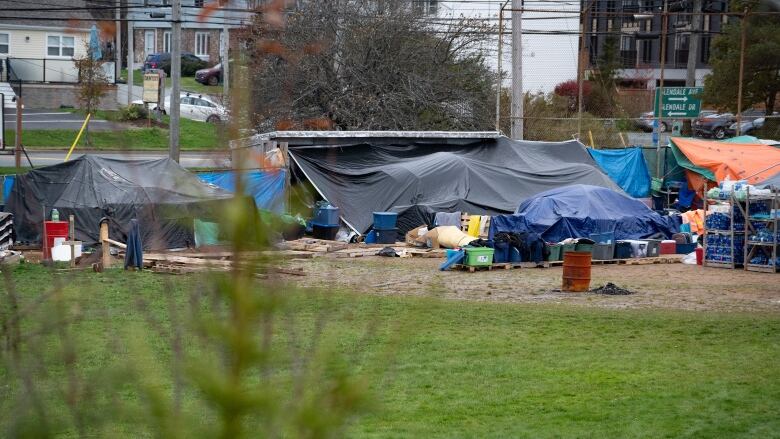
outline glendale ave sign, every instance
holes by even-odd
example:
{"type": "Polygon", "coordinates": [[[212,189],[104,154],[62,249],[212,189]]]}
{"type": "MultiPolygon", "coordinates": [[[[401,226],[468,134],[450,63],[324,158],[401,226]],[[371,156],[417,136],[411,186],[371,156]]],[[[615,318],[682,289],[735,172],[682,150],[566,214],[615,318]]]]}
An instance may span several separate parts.
{"type": "Polygon", "coordinates": [[[661,95],[660,89],[656,89],[654,111],[655,117],[666,118],[694,118],[698,117],[701,109],[701,99],[702,87],[664,87],[661,95]]]}

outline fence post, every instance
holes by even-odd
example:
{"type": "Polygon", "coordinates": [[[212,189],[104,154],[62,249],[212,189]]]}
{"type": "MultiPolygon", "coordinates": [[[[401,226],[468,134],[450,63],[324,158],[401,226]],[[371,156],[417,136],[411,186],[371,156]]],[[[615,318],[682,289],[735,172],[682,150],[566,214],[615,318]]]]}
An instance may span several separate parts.
{"type": "Polygon", "coordinates": [[[42,66],[42,82],[46,82],[46,60],[44,57],[43,61],[42,66]]]}

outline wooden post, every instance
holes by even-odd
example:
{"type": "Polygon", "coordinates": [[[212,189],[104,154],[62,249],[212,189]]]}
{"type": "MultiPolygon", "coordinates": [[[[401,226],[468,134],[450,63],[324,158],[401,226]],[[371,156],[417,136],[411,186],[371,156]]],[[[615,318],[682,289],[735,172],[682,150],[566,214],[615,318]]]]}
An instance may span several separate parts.
{"type": "Polygon", "coordinates": [[[110,249],[110,245],[108,241],[109,237],[108,224],[107,220],[105,220],[100,222],[100,239],[102,250],[102,264],[104,269],[110,267],[111,263],[110,249]]]}
{"type": "Polygon", "coordinates": [[[69,244],[70,250],[70,266],[75,268],[75,232],[74,219],[74,215],[70,214],[69,217],[69,236],[70,246],[69,244]]]}

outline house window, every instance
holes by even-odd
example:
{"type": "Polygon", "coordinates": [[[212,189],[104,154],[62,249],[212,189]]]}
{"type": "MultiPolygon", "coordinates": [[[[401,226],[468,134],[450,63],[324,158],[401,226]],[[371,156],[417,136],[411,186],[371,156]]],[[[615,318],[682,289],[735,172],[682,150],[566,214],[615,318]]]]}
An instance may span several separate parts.
{"type": "Polygon", "coordinates": [[[622,37],[621,35],[620,46],[620,50],[623,51],[629,51],[633,50],[633,46],[634,46],[632,37],[627,35],[623,35],[622,37]]]}
{"type": "Polygon", "coordinates": [[[163,34],[163,52],[168,53],[172,52],[171,51],[171,32],[166,30],[163,34]]]}
{"type": "Polygon", "coordinates": [[[0,54],[6,54],[6,56],[9,52],[10,42],[10,35],[6,33],[0,33],[0,54]]]}
{"type": "Polygon", "coordinates": [[[75,37],[60,35],[49,35],[47,38],[47,56],[68,57],[74,57],[75,37]]]}
{"type": "Polygon", "coordinates": [[[194,3],[195,7],[202,8],[204,5],[204,0],[195,0],[194,3]]]}
{"type": "Polygon", "coordinates": [[[675,50],[689,50],[690,35],[691,34],[679,34],[675,40],[675,50]]]}
{"type": "Polygon", "coordinates": [[[711,38],[709,35],[706,35],[701,38],[700,49],[700,62],[707,64],[709,63],[710,54],[711,38]]]}
{"type": "Polygon", "coordinates": [[[652,51],[652,41],[644,40],[643,42],[642,40],[641,57],[642,63],[649,64],[653,62],[652,51]]]}
{"type": "Polygon", "coordinates": [[[210,35],[207,33],[202,33],[198,32],[200,33],[196,33],[196,43],[195,54],[199,56],[209,56],[209,51],[210,35]]]}

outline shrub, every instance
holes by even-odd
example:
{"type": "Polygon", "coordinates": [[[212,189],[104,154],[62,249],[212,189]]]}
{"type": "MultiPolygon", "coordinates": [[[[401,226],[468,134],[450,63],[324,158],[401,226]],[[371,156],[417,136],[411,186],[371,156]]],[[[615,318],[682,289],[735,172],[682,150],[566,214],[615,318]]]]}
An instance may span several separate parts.
{"type": "Polygon", "coordinates": [[[131,105],[120,108],[119,113],[119,120],[124,121],[133,121],[147,118],[147,110],[143,106],[139,105],[132,105],[131,105]]]}

